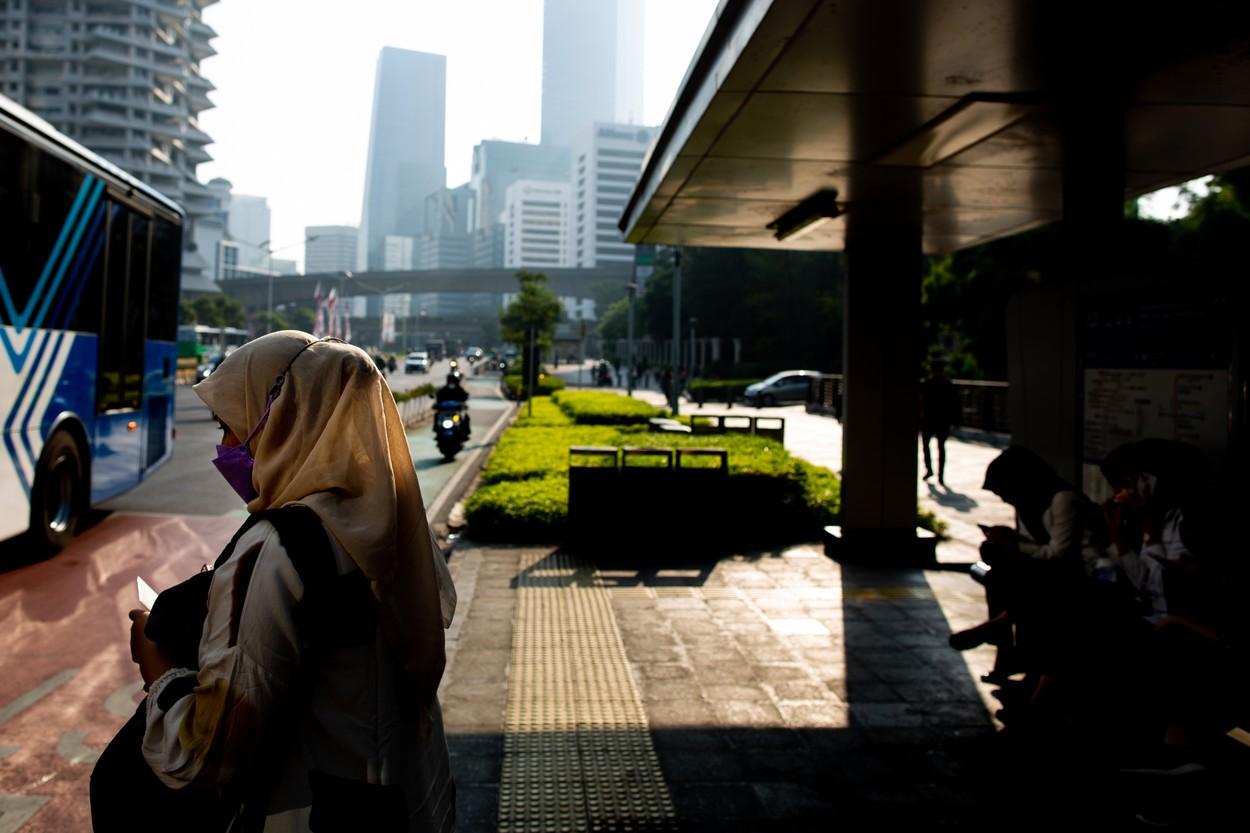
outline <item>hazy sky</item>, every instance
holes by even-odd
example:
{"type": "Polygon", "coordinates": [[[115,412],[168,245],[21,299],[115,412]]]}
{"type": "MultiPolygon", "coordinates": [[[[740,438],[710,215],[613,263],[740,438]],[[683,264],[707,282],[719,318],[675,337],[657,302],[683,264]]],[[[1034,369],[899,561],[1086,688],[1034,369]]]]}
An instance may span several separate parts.
{"type": "MultiPolygon", "coordinates": [[[[449,187],[468,181],[473,145],[484,138],[539,141],[541,112],[542,0],[225,0],[204,10],[204,18],[220,35],[212,43],[219,54],[202,63],[203,74],[218,87],[211,97],[217,107],[201,114],[200,124],[216,141],[208,149],[215,159],[197,168],[202,182],[219,175],[232,181],[235,192],[267,197],[272,213],[271,239],[277,258],[301,259],[305,225],[359,224],[376,60],[383,45],[447,55],[446,165],[449,187]]],[[[644,122],[661,123],[716,6],[716,0],[636,0],[645,3],[644,122]]]]}

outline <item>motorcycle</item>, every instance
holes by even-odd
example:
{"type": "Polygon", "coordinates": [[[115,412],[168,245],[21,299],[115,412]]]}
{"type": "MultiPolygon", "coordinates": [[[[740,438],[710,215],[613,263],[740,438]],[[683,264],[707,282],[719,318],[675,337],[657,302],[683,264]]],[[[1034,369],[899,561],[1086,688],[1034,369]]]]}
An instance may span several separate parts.
{"type": "Polygon", "coordinates": [[[463,446],[467,438],[467,406],[460,402],[446,401],[437,404],[434,427],[438,449],[447,461],[451,461],[463,446]]]}

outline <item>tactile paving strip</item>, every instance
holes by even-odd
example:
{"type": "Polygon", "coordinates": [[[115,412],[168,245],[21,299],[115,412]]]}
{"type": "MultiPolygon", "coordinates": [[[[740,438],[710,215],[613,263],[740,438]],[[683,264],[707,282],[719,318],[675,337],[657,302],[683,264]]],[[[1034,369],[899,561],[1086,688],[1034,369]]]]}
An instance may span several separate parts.
{"type": "Polygon", "coordinates": [[[533,560],[518,577],[497,828],[506,833],[576,833],[582,831],[675,831],[677,827],[671,797],[661,771],[648,728],[645,711],[633,678],[612,609],[608,590],[597,584],[594,568],[559,552],[533,560]]]}
{"type": "Polygon", "coordinates": [[[846,588],[843,592],[844,599],[851,601],[925,600],[930,600],[934,598],[930,588],[919,586],[898,586],[896,587],[874,587],[846,588]]]}

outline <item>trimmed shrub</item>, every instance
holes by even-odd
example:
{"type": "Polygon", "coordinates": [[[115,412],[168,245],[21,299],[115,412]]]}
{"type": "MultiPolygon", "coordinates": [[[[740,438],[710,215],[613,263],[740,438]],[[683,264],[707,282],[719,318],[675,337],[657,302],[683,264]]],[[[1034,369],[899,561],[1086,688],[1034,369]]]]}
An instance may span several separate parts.
{"type": "MultiPolygon", "coordinates": [[[[537,396],[548,396],[565,388],[566,384],[564,380],[558,377],[540,372],[535,384],[537,396]]],[[[507,398],[515,400],[524,398],[525,388],[525,377],[519,374],[509,374],[503,378],[502,382],[504,393],[507,398]]]]}
{"type": "Polygon", "coordinates": [[[558,541],[562,535],[567,521],[567,501],[568,481],[566,476],[553,476],[521,481],[507,481],[481,487],[465,502],[465,516],[475,540],[517,543],[548,543],[558,541]]]}
{"type": "Polygon", "coordinates": [[[438,390],[433,384],[427,383],[409,390],[400,392],[392,391],[396,403],[401,403],[412,399],[432,396],[438,390]]]}
{"type": "MultiPolygon", "coordinates": [[[[588,402],[583,393],[623,400],[619,395],[577,391],[533,399],[534,417],[522,415],[500,440],[482,474],[484,484],[466,503],[466,517],[475,540],[523,543],[556,543],[566,533],[569,450],[571,446],[646,446],[666,448],[725,448],[729,454],[729,479],[712,510],[719,533],[736,546],[762,546],[817,539],[821,527],[837,522],[840,511],[840,481],[835,473],[790,455],[778,441],[744,434],[700,435],[652,433],[643,425],[590,425],[574,423],[566,405],[569,400],[588,402]]],[[[942,534],[945,526],[930,513],[921,512],[917,524],[942,534]]],[[[684,468],[700,468],[717,464],[712,458],[687,458],[684,468]]],[[[632,458],[630,466],[643,467],[662,464],[661,459],[632,458]]]]}
{"type": "Polygon", "coordinates": [[[561,391],[553,396],[553,400],[566,415],[580,425],[620,425],[645,424],[649,419],[665,415],[667,411],[637,399],[616,393],[578,390],[574,391],[561,391]]]}
{"type": "Polygon", "coordinates": [[[761,380],[755,379],[705,380],[699,379],[688,383],[687,388],[691,396],[700,404],[710,401],[730,402],[743,396],[746,387],[761,380]]]}

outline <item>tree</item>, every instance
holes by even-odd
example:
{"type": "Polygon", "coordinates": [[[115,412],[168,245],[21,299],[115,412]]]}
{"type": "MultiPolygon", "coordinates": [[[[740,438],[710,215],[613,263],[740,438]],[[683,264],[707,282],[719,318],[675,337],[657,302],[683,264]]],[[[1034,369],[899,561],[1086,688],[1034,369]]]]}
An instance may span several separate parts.
{"type": "Polygon", "coordinates": [[[191,304],[197,323],[215,328],[228,327],[241,328],[245,326],[246,318],[244,308],[238,300],[221,295],[197,297],[191,304]]]}
{"type": "Polygon", "coordinates": [[[553,345],[556,324],[560,319],[564,307],[547,285],[548,277],[542,273],[522,271],[516,274],[520,289],[518,295],[500,314],[500,324],[503,340],[515,346],[524,354],[528,346],[529,333],[531,329],[535,331],[537,344],[540,352],[549,349],[553,345]]]}
{"type": "Polygon", "coordinates": [[[596,329],[597,335],[607,343],[611,343],[619,339],[626,338],[628,334],[628,324],[629,302],[628,298],[622,298],[609,305],[600,316],[596,329]]]}
{"type": "Polygon", "coordinates": [[[262,311],[255,314],[253,320],[257,334],[263,334],[282,330],[291,329],[290,323],[284,314],[280,312],[272,312],[262,311]]]}
{"type": "Polygon", "coordinates": [[[315,324],[315,311],[310,307],[295,307],[297,308],[287,310],[285,316],[290,328],[299,330],[310,333],[313,331],[315,324]]]}
{"type": "Polygon", "coordinates": [[[191,302],[196,322],[205,326],[220,328],[224,325],[222,314],[213,296],[202,296],[191,302]]]}
{"type": "Polygon", "coordinates": [[[193,325],[198,323],[195,309],[192,303],[185,299],[181,299],[179,305],[179,323],[183,325],[193,325]]]}
{"type": "MultiPolygon", "coordinates": [[[[732,351],[723,350],[719,366],[710,368],[711,373],[765,375],[777,370],[801,367],[837,371],[841,366],[842,301],[841,258],[831,253],[782,252],[735,249],[683,249],[682,339],[688,338],[690,318],[698,319],[697,338],[740,339],[743,350],[743,367],[732,367],[732,351]]],[[[673,261],[670,254],[661,257],[636,306],[635,334],[662,341],[672,338],[673,261]]],[[[626,325],[624,306],[613,305],[605,314],[600,334],[621,337],[626,325]]]]}

